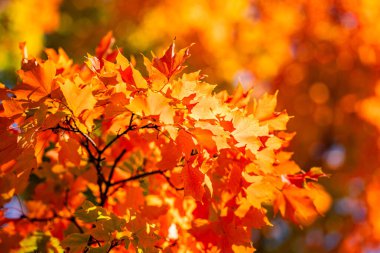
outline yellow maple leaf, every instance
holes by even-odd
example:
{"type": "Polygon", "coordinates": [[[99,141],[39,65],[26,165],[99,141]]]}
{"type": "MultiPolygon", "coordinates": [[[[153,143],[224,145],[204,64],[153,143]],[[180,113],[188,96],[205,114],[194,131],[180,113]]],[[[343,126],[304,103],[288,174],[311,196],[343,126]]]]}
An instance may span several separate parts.
{"type": "Polygon", "coordinates": [[[78,87],[77,84],[69,80],[66,80],[64,84],[60,86],[63,94],[66,100],[68,108],[69,108],[74,115],[74,116],[78,117],[84,110],[89,110],[93,109],[97,101],[94,96],[93,97],[91,86],[87,85],[82,88],[78,87]]]}

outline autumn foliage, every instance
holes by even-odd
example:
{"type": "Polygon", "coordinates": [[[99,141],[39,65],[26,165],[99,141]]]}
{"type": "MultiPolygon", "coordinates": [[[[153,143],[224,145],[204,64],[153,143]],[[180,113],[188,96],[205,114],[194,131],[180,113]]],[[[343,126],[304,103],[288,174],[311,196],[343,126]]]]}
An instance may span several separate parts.
{"type": "Polygon", "coordinates": [[[46,49],[47,60],[29,58],[25,44],[20,46],[24,54],[21,68],[18,72],[19,81],[13,90],[2,86],[0,90],[1,107],[0,120],[0,203],[2,207],[12,200],[19,204],[4,209],[0,217],[2,250],[43,250],[77,252],[123,252],[128,250],[139,252],[200,252],[207,251],[237,252],[254,251],[251,241],[251,230],[271,226],[270,219],[277,213],[299,225],[308,225],[327,210],[331,199],[316,182],[324,173],[317,167],[304,173],[291,158],[292,153],[285,150],[294,134],[285,132],[289,117],[286,111],[276,112],[277,94],[266,94],[258,99],[252,99],[252,90],[245,91],[240,85],[231,96],[225,91],[214,93],[215,85],[209,84],[200,72],[182,74],[185,60],[191,56],[187,47],[176,52],[174,42],[161,57],[144,58],[145,71],[141,71],[117,49],[113,49],[114,39],[110,32],[100,43],[94,56],[88,54],[84,65],[74,64],[63,50],[46,49]],[[12,209],[20,214],[15,219],[4,214],[12,209]]]}

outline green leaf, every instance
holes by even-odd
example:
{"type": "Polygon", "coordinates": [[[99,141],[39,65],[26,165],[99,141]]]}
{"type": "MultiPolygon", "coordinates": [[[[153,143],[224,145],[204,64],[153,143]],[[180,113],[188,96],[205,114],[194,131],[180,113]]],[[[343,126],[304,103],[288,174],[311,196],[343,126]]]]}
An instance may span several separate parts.
{"type": "Polygon", "coordinates": [[[82,205],[80,208],[75,211],[74,216],[83,221],[89,223],[95,222],[99,220],[110,219],[111,219],[108,215],[106,210],[104,208],[96,206],[92,203],[90,201],[86,200],[82,205]]]}
{"type": "Polygon", "coordinates": [[[104,229],[105,230],[111,233],[117,230],[117,231],[121,232],[125,226],[126,225],[126,221],[124,219],[120,218],[115,215],[111,213],[110,215],[110,219],[108,220],[104,220],[97,223],[101,223],[104,229]]]}
{"type": "Polygon", "coordinates": [[[109,241],[113,238],[110,237],[113,235],[106,230],[104,228],[101,224],[97,224],[95,228],[91,229],[90,234],[91,232],[91,236],[93,236],[96,240],[103,241],[109,241]]]}
{"type": "Polygon", "coordinates": [[[121,232],[125,226],[126,225],[126,221],[124,219],[120,218],[115,215],[111,213],[108,217],[109,219],[98,220],[95,224],[95,229],[94,227],[91,231],[91,235],[95,238],[99,240],[106,241],[111,240],[112,232],[117,231],[121,232]]]}
{"type": "Polygon", "coordinates": [[[74,234],[71,234],[67,237],[61,242],[62,247],[71,249],[70,250],[70,253],[76,253],[83,252],[86,247],[90,237],[90,235],[88,234],[72,233],[74,234]]]}

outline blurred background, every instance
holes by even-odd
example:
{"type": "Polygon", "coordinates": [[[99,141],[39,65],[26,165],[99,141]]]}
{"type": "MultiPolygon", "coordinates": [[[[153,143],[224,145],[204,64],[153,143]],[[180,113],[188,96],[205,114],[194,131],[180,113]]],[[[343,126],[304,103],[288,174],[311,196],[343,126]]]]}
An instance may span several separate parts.
{"type": "Polygon", "coordinates": [[[208,77],[209,82],[219,84],[218,89],[232,90],[239,82],[245,87],[254,87],[256,95],[279,90],[279,110],[285,109],[294,117],[288,126],[289,130],[297,133],[290,150],[294,152],[294,159],[305,171],[314,166],[321,166],[331,177],[320,181],[335,200],[329,212],[308,227],[300,228],[278,218],[273,219],[274,227],[255,232],[252,239],[259,252],[360,252],[371,253],[380,252],[380,213],[377,209],[380,198],[380,177],[379,160],[380,134],[380,0],[229,0],[225,1],[195,0],[174,1],[170,0],[47,0],[0,0],[0,80],[8,86],[14,85],[16,81],[15,71],[19,68],[21,57],[18,47],[18,42],[27,41],[29,54],[44,57],[43,48],[62,48],[77,62],[83,62],[87,52],[94,54],[97,43],[107,32],[112,30],[116,39],[116,46],[123,49],[125,55],[136,55],[137,64],[141,64],[141,52],[149,57],[151,51],[158,55],[175,39],[179,48],[195,43],[191,50],[192,56],[187,63],[188,71],[201,69],[208,77]]]}

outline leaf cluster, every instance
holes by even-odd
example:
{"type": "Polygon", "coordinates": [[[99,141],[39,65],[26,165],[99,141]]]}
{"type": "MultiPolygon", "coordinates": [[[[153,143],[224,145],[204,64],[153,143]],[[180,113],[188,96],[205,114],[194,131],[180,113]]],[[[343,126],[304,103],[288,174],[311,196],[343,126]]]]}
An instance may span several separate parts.
{"type": "MultiPolygon", "coordinates": [[[[329,197],[315,181],[325,174],[316,168],[304,173],[291,159],[291,154],[285,150],[294,135],[285,131],[289,117],[286,111],[276,112],[277,94],[264,96],[259,99],[252,99],[252,90],[244,91],[240,85],[232,96],[225,91],[214,93],[215,85],[208,84],[199,72],[180,74],[189,55],[189,47],[176,52],[174,42],[161,57],[143,58],[148,75],[144,76],[119,50],[113,50],[114,39],[111,33],[104,37],[93,56],[89,54],[84,65],[73,64],[64,51],[46,50],[48,60],[24,57],[19,75],[20,81],[13,90],[1,86],[0,139],[0,203],[4,204],[15,196],[24,196],[25,205],[19,219],[2,218],[4,225],[1,237],[20,232],[26,238],[44,230],[44,247],[50,247],[55,239],[61,241],[61,249],[65,248],[72,252],[108,252],[114,249],[153,252],[222,250],[227,252],[254,251],[250,241],[252,228],[258,229],[271,224],[267,215],[269,208],[300,225],[308,225],[329,207],[329,197]],[[27,197],[24,192],[32,192],[27,197]]],[[[17,248],[19,244],[15,242],[9,248],[17,248]]]]}

